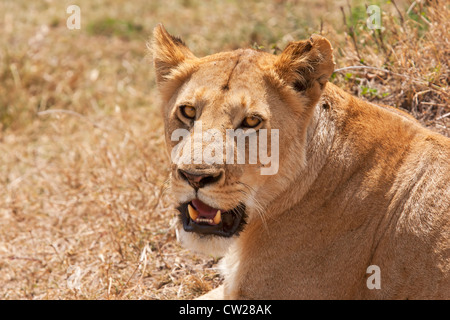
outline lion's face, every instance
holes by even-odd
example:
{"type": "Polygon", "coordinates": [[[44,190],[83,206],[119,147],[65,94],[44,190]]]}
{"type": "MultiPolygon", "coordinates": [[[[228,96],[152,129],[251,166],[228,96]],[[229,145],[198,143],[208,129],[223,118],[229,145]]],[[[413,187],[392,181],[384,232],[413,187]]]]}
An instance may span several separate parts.
{"type": "Polygon", "coordinates": [[[161,27],[156,27],[153,48],[158,84],[162,98],[162,107],[165,123],[166,142],[171,161],[171,190],[179,204],[180,218],[179,237],[184,244],[193,248],[215,254],[221,254],[234,238],[256,219],[264,219],[265,209],[270,202],[289,185],[292,178],[305,163],[306,131],[312,107],[316,104],[333,64],[327,61],[330,66],[325,74],[320,70],[321,60],[314,51],[314,45],[322,45],[322,38],[312,39],[284,52],[280,57],[250,49],[227,52],[201,58],[196,58],[179,39],[172,37],[161,27]],[[316,75],[309,74],[313,66],[319,71],[316,75]],[[297,62],[301,56],[305,60],[303,65],[297,62]],[[298,72],[304,68],[308,78],[298,72]],[[315,57],[307,56],[312,53],[315,57]]]}

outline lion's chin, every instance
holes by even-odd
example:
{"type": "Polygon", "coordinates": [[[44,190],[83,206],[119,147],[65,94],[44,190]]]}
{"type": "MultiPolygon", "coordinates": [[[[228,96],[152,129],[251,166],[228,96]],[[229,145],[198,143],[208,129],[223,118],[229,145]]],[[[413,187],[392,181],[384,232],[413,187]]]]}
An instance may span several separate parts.
{"type": "Polygon", "coordinates": [[[186,232],[180,224],[176,231],[176,235],[179,242],[186,248],[196,252],[208,255],[215,257],[221,257],[225,255],[228,250],[238,237],[236,236],[228,237],[224,237],[213,235],[205,235],[199,234],[192,232],[186,232]]]}

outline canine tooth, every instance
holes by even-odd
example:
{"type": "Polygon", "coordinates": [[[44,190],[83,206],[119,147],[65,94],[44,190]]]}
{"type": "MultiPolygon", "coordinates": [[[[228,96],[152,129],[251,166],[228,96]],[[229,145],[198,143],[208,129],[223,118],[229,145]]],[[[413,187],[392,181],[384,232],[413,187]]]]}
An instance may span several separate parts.
{"type": "Polygon", "coordinates": [[[199,215],[199,214],[189,203],[188,205],[188,210],[190,218],[194,221],[196,221],[199,215]]]}
{"type": "Polygon", "coordinates": [[[213,220],[214,224],[216,224],[216,225],[220,223],[221,221],[221,210],[218,210],[213,220]]]}

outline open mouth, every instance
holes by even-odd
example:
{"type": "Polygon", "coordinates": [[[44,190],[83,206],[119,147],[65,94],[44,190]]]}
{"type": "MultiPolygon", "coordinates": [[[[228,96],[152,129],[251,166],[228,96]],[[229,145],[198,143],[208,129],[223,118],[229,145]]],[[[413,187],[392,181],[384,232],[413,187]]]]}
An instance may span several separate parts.
{"type": "Polygon", "coordinates": [[[234,209],[226,211],[209,206],[198,199],[195,199],[190,202],[182,204],[178,208],[183,226],[184,230],[188,232],[195,232],[201,234],[210,234],[225,237],[230,237],[239,233],[243,228],[245,224],[245,205],[241,203],[234,209]]]}

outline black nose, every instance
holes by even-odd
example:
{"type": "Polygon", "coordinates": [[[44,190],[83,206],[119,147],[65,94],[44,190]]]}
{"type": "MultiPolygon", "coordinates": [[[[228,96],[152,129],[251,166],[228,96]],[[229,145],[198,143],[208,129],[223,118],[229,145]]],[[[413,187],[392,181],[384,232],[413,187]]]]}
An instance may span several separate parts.
{"type": "Polygon", "coordinates": [[[213,184],[220,180],[222,176],[222,171],[215,173],[190,172],[179,169],[178,168],[178,172],[181,178],[185,179],[193,188],[197,189],[202,188],[207,185],[213,184]]]}

